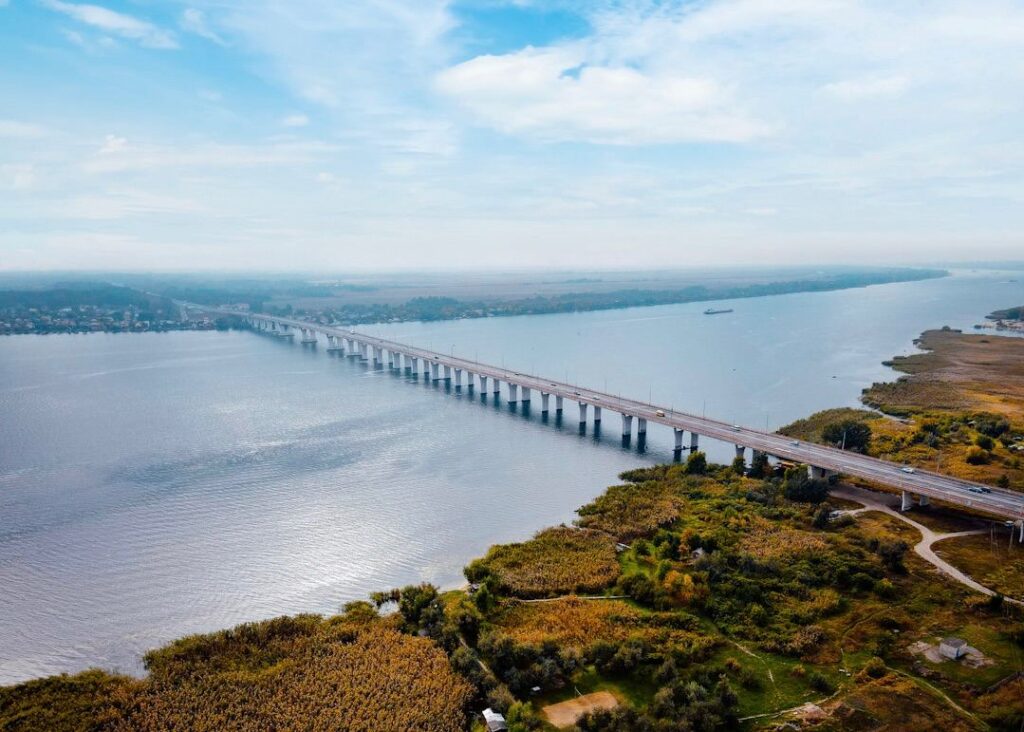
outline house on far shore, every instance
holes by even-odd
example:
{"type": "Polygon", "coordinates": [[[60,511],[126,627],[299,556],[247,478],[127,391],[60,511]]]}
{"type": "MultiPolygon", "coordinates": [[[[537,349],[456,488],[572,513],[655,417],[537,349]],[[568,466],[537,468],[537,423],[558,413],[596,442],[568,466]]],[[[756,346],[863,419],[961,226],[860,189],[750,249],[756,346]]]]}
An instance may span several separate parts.
{"type": "Polygon", "coordinates": [[[508,728],[504,716],[488,708],[482,712],[488,732],[507,732],[508,728]]]}
{"type": "Polygon", "coordinates": [[[952,637],[942,639],[939,645],[939,652],[941,656],[951,660],[957,660],[966,653],[967,647],[967,642],[963,639],[952,637]]]}

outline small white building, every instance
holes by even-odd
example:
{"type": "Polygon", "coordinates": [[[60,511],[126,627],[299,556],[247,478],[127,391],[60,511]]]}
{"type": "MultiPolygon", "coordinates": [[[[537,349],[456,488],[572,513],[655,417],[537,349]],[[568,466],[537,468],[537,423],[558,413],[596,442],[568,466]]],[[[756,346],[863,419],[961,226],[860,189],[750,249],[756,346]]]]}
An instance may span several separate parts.
{"type": "Polygon", "coordinates": [[[967,647],[967,643],[965,640],[953,637],[949,637],[941,640],[939,647],[939,652],[941,656],[951,660],[957,660],[966,653],[967,647]]]}
{"type": "Polygon", "coordinates": [[[503,715],[487,707],[482,713],[487,728],[489,732],[506,732],[508,729],[505,719],[503,715]]]}

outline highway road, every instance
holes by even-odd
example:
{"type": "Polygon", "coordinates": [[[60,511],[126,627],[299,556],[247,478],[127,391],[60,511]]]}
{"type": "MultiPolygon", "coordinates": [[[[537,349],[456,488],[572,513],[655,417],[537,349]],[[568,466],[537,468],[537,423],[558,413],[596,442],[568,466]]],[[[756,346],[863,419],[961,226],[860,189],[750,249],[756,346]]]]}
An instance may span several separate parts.
{"type": "Polygon", "coordinates": [[[777,458],[859,478],[890,489],[907,492],[1016,521],[1024,520],[1024,494],[920,469],[908,473],[902,465],[831,447],[800,441],[781,435],[732,424],[606,393],[585,387],[478,362],[364,334],[345,328],[322,325],[295,319],[243,313],[188,304],[192,308],[220,314],[252,318],[347,339],[375,348],[468,372],[565,399],[655,423],[694,434],[762,452],[777,458]]]}

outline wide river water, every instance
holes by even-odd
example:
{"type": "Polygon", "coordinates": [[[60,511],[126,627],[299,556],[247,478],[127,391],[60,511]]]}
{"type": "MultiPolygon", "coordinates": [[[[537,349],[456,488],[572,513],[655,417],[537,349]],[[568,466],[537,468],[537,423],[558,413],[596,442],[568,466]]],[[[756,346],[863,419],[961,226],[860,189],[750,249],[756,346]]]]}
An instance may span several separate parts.
{"type": "MultiPolygon", "coordinates": [[[[544,526],[564,522],[627,468],[671,458],[671,431],[653,425],[644,454],[620,444],[618,415],[605,416],[605,436],[578,433],[574,406],[562,425],[472,396],[378,372],[346,359],[246,332],[0,337],[0,683],[94,666],[139,673],[143,651],[182,635],[292,612],[330,613],[375,589],[422,581],[456,586],[464,563],[495,543],[523,539],[544,526]]],[[[977,272],[937,280],[715,303],[735,312],[705,317],[706,303],[586,313],[365,327],[367,332],[584,384],[751,426],[773,428],[822,408],[856,404],[862,387],[893,376],[881,360],[913,350],[912,341],[923,329],[945,325],[968,328],[993,309],[1024,303],[1024,287],[1012,273],[977,272]]],[[[728,462],[732,448],[710,444],[710,457],[728,462]]]]}

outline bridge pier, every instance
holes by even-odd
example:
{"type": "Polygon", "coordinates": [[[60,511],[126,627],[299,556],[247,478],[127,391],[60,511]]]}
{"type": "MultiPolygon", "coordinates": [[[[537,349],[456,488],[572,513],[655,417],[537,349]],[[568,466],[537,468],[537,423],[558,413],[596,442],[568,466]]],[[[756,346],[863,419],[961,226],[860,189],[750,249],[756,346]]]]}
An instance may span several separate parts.
{"type": "Polygon", "coordinates": [[[593,420],[595,425],[600,423],[602,418],[602,408],[595,405],[594,410],[594,415],[593,420]]]}
{"type": "Polygon", "coordinates": [[[690,452],[692,453],[698,451],[699,434],[691,432],[690,439],[690,452]]]}
{"type": "Polygon", "coordinates": [[[301,343],[304,345],[315,345],[317,342],[317,337],[315,331],[312,329],[308,329],[302,328],[302,336],[301,343]]]}
{"type": "Polygon", "coordinates": [[[454,368],[454,378],[453,385],[456,390],[461,390],[462,374],[462,369],[458,368],[454,368]]]}
{"type": "Polygon", "coordinates": [[[515,404],[518,400],[518,385],[510,382],[508,384],[508,400],[509,404],[515,404]]]}
{"type": "Polygon", "coordinates": [[[468,371],[466,373],[467,391],[473,392],[475,388],[475,373],[468,371]]]}
{"type": "Polygon", "coordinates": [[[741,445],[737,444],[735,447],[735,456],[745,460],[745,447],[741,445]]]}
{"type": "Polygon", "coordinates": [[[418,368],[419,366],[419,359],[416,357],[410,357],[407,361],[407,368],[411,375],[418,378],[419,374],[418,368]]]}
{"type": "Polygon", "coordinates": [[[560,395],[556,395],[556,415],[561,415],[563,411],[563,397],[560,395]]]}
{"type": "MultiPolygon", "coordinates": [[[[826,472],[823,468],[815,467],[817,466],[808,465],[808,476],[812,479],[822,479],[826,477],[826,472]]],[[[754,454],[756,460],[757,454],[756,450],[754,454]]]]}
{"type": "Polygon", "coordinates": [[[913,500],[911,492],[905,491],[901,491],[901,506],[900,510],[903,512],[907,511],[911,509],[913,505],[913,500]]]}
{"type": "Polygon", "coordinates": [[[482,394],[487,394],[488,378],[486,375],[480,374],[478,377],[480,385],[480,390],[482,394]]]}
{"type": "Polygon", "coordinates": [[[677,456],[680,455],[683,449],[683,444],[684,430],[676,428],[673,428],[674,440],[674,452],[677,456]]]}
{"type": "Polygon", "coordinates": [[[494,394],[496,399],[500,397],[500,381],[497,377],[493,377],[492,392],[494,394]]]}
{"type": "Polygon", "coordinates": [[[361,360],[365,361],[369,361],[369,349],[368,345],[364,342],[359,342],[359,348],[360,356],[361,360]]]}
{"type": "Polygon", "coordinates": [[[549,400],[550,394],[541,392],[541,414],[547,414],[549,410],[549,400]]]}
{"type": "Polygon", "coordinates": [[[638,437],[642,437],[646,435],[647,427],[647,420],[644,418],[637,418],[637,427],[638,437]]]}
{"type": "Polygon", "coordinates": [[[438,362],[431,362],[430,367],[431,379],[435,382],[439,380],[440,366],[438,362]]]}
{"type": "Polygon", "coordinates": [[[930,505],[930,499],[928,496],[919,494],[918,497],[918,505],[923,507],[930,505]]]}
{"type": "Polygon", "coordinates": [[[445,364],[443,368],[444,377],[444,381],[449,384],[451,383],[451,366],[445,364]]]}
{"type": "Polygon", "coordinates": [[[622,421],[622,435],[623,439],[630,439],[632,432],[632,421],[633,417],[631,415],[623,414],[621,415],[622,421]]]}
{"type": "Polygon", "coordinates": [[[587,412],[588,404],[582,401],[578,403],[579,407],[579,422],[581,426],[585,426],[587,419],[587,412]]]}
{"type": "Polygon", "coordinates": [[[523,386],[521,389],[521,397],[520,401],[524,403],[529,403],[531,400],[531,388],[523,386]]]}

